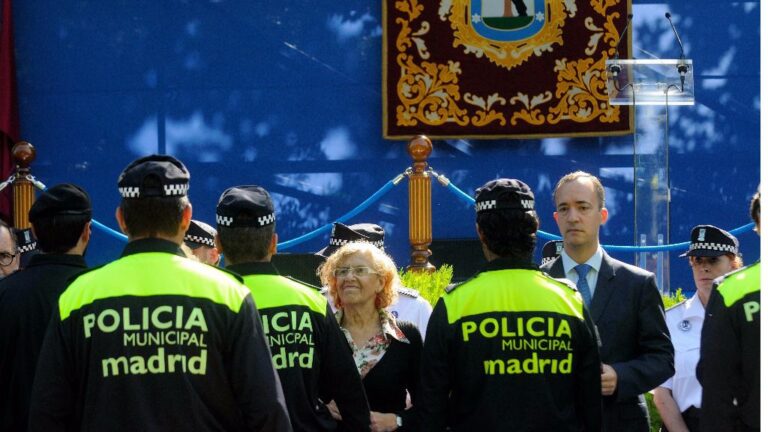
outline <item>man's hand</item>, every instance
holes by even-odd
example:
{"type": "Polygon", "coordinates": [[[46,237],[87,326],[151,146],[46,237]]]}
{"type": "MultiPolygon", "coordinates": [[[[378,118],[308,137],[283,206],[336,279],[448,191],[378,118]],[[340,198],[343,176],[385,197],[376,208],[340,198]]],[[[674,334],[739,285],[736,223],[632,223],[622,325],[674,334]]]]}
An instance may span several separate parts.
{"type": "Polygon", "coordinates": [[[338,421],[342,420],[340,413],[336,404],[333,400],[326,404],[326,405],[333,418],[338,421]]]}
{"type": "Polygon", "coordinates": [[[397,429],[396,414],[388,413],[381,413],[372,411],[370,415],[371,421],[371,431],[376,432],[389,432],[393,431],[397,429]]]}
{"type": "Polygon", "coordinates": [[[609,365],[605,364],[601,364],[601,390],[603,396],[609,396],[614,394],[616,390],[618,382],[617,372],[609,365]]]}

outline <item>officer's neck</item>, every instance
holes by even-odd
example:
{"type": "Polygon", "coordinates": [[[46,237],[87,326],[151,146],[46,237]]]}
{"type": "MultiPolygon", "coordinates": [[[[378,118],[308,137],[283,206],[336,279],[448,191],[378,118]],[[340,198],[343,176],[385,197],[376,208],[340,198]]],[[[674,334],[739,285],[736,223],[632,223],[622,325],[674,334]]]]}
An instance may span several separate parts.
{"type": "Polygon", "coordinates": [[[183,232],[179,235],[173,236],[161,233],[157,233],[153,235],[128,236],[128,241],[131,242],[138,240],[149,239],[156,239],[165,240],[176,244],[180,246],[183,242],[184,233],[183,232]]]}

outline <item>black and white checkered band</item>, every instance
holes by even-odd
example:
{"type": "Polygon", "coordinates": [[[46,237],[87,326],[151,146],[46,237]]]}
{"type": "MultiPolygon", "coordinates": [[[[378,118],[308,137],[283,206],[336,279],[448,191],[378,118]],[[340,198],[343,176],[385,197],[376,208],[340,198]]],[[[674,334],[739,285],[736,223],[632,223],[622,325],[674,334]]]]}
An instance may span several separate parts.
{"type": "Polygon", "coordinates": [[[476,203],[476,212],[487,210],[495,209],[496,207],[496,200],[491,200],[487,201],[480,201],[476,203]]]}
{"type": "Polygon", "coordinates": [[[218,225],[227,226],[231,226],[234,221],[234,217],[228,217],[216,214],[216,220],[218,225]]]}
{"type": "MultiPolygon", "coordinates": [[[[270,214],[263,216],[258,217],[257,220],[259,226],[265,226],[275,222],[275,213],[270,213],[270,214]]],[[[217,224],[229,227],[234,223],[234,218],[230,217],[224,216],[217,214],[216,217],[217,224]]]]}
{"type": "Polygon", "coordinates": [[[556,257],[544,257],[546,258],[542,258],[541,265],[546,265],[556,260],[558,258],[556,257]]]}
{"type": "MultiPolygon", "coordinates": [[[[189,188],[189,184],[173,184],[169,185],[164,185],[164,196],[182,196],[186,195],[189,188]]],[[[140,188],[138,187],[120,187],[118,188],[120,195],[124,198],[137,198],[141,197],[140,188]]]]}
{"type": "Polygon", "coordinates": [[[372,241],[367,241],[363,239],[348,240],[346,239],[331,238],[329,242],[330,246],[336,246],[340,247],[350,243],[361,242],[369,243],[382,250],[384,246],[384,240],[372,241]]]}
{"type": "Polygon", "coordinates": [[[200,244],[211,247],[215,247],[214,239],[193,235],[185,235],[184,240],[185,241],[187,241],[200,244]]]}
{"type": "Polygon", "coordinates": [[[489,200],[487,201],[482,201],[476,202],[476,212],[495,209],[500,208],[508,208],[513,209],[517,208],[526,210],[534,210],[534,200],[520,200],[520,208],[513,204],[512,206],[508,205],[499,207],[496,200],[489,200]]]}
{"type": "Polygon", "coordinates": [[[692,243],[690,246],[689,251],[698,250],[709,250],[726,252],[734,254],[737,254],[737,250],[735,246],[716,243],[707,242],[703,243],[692,243]]]}
{"type": "Polygon", "coordinates": [[[140,190],[139,187],[120,187],[119,190],[120,195],[124,198],[138,198],[140,194],[140,190]]]}
{"type": "Polygon", "coordinates": [[[168,185],[164,185],[164,191],[166,196],[182,196],[186,195],[189,188],[189,184],[172,184],[168,185]]]}
{"type": "Polygon", "coordinates": [[[18,252],[20,253],[24,253],[29,252],[35,250],[37,246],[37,242],[34,242],[24,245],[18,247],[18,252]]]}
{"type": "Polygon", "coordinates": [[[268,225],[275,222],[275,215],[274,213],[270,213],[269,215],[258,217],[259,226],[263,226],[268,225]]]}

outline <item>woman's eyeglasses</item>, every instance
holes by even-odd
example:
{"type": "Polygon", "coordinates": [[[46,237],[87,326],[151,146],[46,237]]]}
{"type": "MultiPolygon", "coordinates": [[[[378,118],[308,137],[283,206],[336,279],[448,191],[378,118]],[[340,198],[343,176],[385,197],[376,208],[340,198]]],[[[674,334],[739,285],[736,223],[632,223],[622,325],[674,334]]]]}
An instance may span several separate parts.
{"type": "Polygon", "coordinates": [[[360,266],[356,267],[341,267],[334,270],[334,276],[338,278],[343,278],[351,274],[356,277],[363,277],[372,274],[378,274],[375,270],[369,267],[365,266],[360,266]]]}

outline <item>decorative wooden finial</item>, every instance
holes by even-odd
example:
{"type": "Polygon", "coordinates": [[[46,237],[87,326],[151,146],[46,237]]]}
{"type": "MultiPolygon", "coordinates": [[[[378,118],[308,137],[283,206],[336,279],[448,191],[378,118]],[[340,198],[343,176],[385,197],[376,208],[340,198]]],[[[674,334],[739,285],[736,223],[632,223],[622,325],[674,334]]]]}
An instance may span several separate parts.
{"type": "Polygon", "coordinates": [[[16,162],[16,164],[19,169],[28,170],[31,164],[36,158],[36,151],[33,145],[26,141],[19,141],[13,146],[12,151],[12,155],[16,162]]]}
{"type": "Polygon", "coordinates": [[[431,177],[427,171],[428,165],[426,161],[432,151],[432,144],[429,138],[422,134],[411,139],[408,145],[408,151],[413,160],[412,172],[409,176],[409,238],[411,245],[411,263],[407,268],[411,270],[432,272],[436,269],[428,260],[432,253],[429,249],[432,239],[431,188],[431,177]]]}

